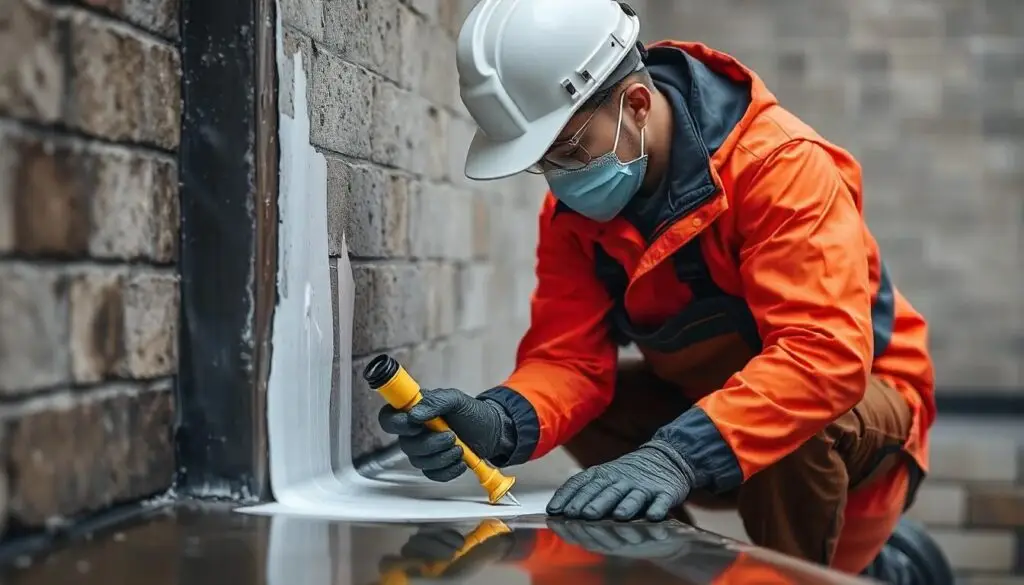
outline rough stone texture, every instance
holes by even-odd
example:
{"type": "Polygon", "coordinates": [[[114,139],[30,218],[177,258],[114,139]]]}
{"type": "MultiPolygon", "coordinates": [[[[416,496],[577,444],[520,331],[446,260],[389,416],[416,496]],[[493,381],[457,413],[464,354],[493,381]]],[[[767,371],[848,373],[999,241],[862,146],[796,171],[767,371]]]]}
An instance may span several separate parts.
{"type": "Polygon", "coordinates": [[[88,248],[91,222],[88,206],[96,184],[99,164],[94,154],[72,146],[70,142],[20,131],[0,121],[0,157],[9,161],[6,166],[12,171],[0,177],[0,190],[5,194],[0,200],[6,200],[11,227],[7,237],[12,248],[27,255],[54,255],[68,257],[84,256],[88,248]]]}
{"type": "Polygon", "coordinates": [[[67,65],[59,51],[60,34],[58,28],[58,20],[42,0],[5,0],[0,6],[0,52],[4,57],[0,62],[0,114],[49,122],[57,119],[61,112],[61,102],[65,89],[65,72],[67,65]]]}
{"type": "Polygon", "coordinates": [[[11,171],[0,175],[0,223],[8,223],[0,250],[13,250],[29,256],[91,257],[109,259],[146,259],[161,263],[172,262],[176,257],[178,234],[177,163],[163,156],[116,147],[99,146],[83,140],[51,136],[35,131],[25,131],[0,121],[0,166],[11,171]]]}
{"type": "MultiPolygon", "coordinates": [[[[472,2],[423,0],[287,0],[282,11],[286,55],[301,52],[308,77],[312,143],[328,156],[328,212],[330,256],[337,257],[344,236],[353,261],[356,290],[353,359],[353,452],[358,455],[386,442],[375,421],[379,400],[361,381],[361,370],[378,351],[392,353],[423,386],[456,386],[475,394],[499,382],[510,372],[516,343],[525,329],[532,283],[536,217],[544,184],[522,178],[482,184],[469,181],[463,175],[464,156],[475,127],[459,101],[454,59],[455,35],[472,2]]],[[[291,63],[282,66],[282,88],[293,74],[291,63]]],[[[290,115],[293,98],[285,90],[282,110],[290,115]]]]}
{"type": "Polygon", "coordinates": [[[979,526],[1002,527],[1024,527],[1024,487],[1003,487],[999,488],[978,489],[970,494],[969,507],[970,523],[979,526]]]}
{"type": "Polygon", "coordinates": [[[150,32],[175,40],[180,37],[179,24],[179,18],[180,0],[79,0],[85,5],[100,9],[150,32]]]}
{"type": "Polygon", "coordinates": [[[161,492],[170,485],[174,471],[172,387],[177,364],[178,285],[175,267],[179,224],[177,151],[180,133],[179,0],[13,0],[0,2],[0,139],[0,394],[0,540],[5,526],[37,530],[122,502],[161,492]]]}
{"type": "Polygon", "coordinates": [[[70,300],[70,338],[71,364],[74,381],[81,384],[99,382],[107,376],[116,374],[125,356],[125,318],[124,289],[126,270],[102,267],[86,269],[72,275],[69,292],[70,300]]]}
{"type": "Polygon", "coordinates": [[[643,36],[648,40],[675,38],[700,41],[729,52],[757,71],[784,104],[830,139],[856,154],[863,166],[867,216],[898,287],[928,318],[940,389],[1024,390],[1024,360],[1020,359],[1024,329],[1024,229],[1024,91],[1024,4],[1007,0],[940,0],[845,2],[841,0],[788,0],[760,3],[645,0],[634,3],[644,19],[643,36]]]}
{"type": "Polygon", "coordinates": [[[171,431],[174,404],[170,383],[162,382],[148,387],[118,384],[99,389],[89,396],[55,395],[38,404],[28,405],[23,415],[5,423],[5,458],[10,480],[10,517],[22,523],[31,526],[55,522],[61,518],[105,507],[120,501],[157,492],[169,486],[174,470],[173,445],[171,431]]]}
{"type": "Polygon", "coordinates": [[[147,379],[173,374],[177,368],[177,357],[178,341],[177,330],[179,315],[179,291],[177,275],[143,272],[132,275],[127,279],[123,293],[126,355],[122,373],[132,378],[147,379]]]}
{"type": "Polygon", "coordinates": [[[89,14],[74,11],[67,18],[69,28],[71,85],[68,92],[67,123],[85,132],[112,140],[151,144],[167,150],[176,149],[180,140],[180,58],[174,47],[146,38],[130,28],[113,24],[89,14]]]}
{"type": "Polygon", "coordinates": [[[68,336],[68,306],[66,281],[57,271],[18,262],[2,262],[0,266],[0,334],[0,393],[8,396],[28,391],[66,383],[70,376],[70,358],[66,340],[68,336]]]}

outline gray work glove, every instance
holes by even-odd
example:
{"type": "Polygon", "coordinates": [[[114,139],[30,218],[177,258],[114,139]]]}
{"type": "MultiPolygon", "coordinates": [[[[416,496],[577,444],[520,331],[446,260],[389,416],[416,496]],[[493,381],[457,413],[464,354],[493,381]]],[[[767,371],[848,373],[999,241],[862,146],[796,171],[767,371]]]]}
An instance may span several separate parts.
{"type": "Polygon", "coordinates": [[[688,497],[694,482],[694,472],[682,457],[667,443],[655,440],[645,444],[635,451],[607,463],[591,467],[573,476],[555,492],[547,507],[548,514],[590,520],[597,520],[610,517],[620,521],[628,521],[643,516],[650,521],[663,521],[672,508],[682,503],[688,497]]]}
{"type": "Polygon", "coordinates": [[[440,482],[452,481],[468,469],[461,459],[462,449],[454,444],[456,435],[479,456],[489,461],[508,458],[513,451],[516,438],[513,420],[501,406],[492,401],[477,399],[455,389],[422,390],[423,399],[407,413],[398,410],[389,405],[383,406],[379,412],[379,423],[384,431],[398,436],[399,444],[413,466],[422,471],[427,478],[440,482]],[[442,418],[454,432],[437,433],[426,428],[423,423],[437,417],[442,418]]]}
{"type": "Polygon", "coordinates": [[[692,538],[687,535],[681,535],[678,530],[669,529],[673,525],[661,523],[649,525],[631,523],[608,525],[574,520],[552,519],[547,522],[548,527],[566,542],[577,545],[586,550],[608,556],[643,559],[647,560],[671,558],[688,549],[692,538]]]}

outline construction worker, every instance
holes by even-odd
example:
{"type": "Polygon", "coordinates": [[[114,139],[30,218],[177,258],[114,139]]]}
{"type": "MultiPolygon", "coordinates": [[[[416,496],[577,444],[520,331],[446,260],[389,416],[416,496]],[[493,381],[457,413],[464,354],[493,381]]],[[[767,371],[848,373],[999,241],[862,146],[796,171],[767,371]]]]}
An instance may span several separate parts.
{"type": "Polygon", "coordinates": [[[929,432],[936,414],[925,320],[896,288],[877,243],[864,222],[861,169],[854,157],[784,109],[759,77],[733,57],[698,43],[665,41],[645,47],[638,42],[641,21],[628,5],[609,0],[481,0],[469,14],[458,37],[457,60],[462,100],[479,127],[467,154],[465,173],[470,179],[493,180],[526,171],[542,175],[550,188],[540,211],[536,274],[529,329],[520,343],[515,371],[500,385],[474,397],[455,389],[430,390],[408,416],[386,406],[380,414],[381,427],[397,436],[410,461],[432,479],[445,482],[466,471],[450,433],[427,433],[420,423],[440,415],[469,446],[498,466],[522,464],[563,445],[585,469],[555,492],[547,513],[582,519],[688,519],[681,505],[736,506],[753,543],[850,573],[869,573],[894,583],[953,583],[947,561],[928,534],[903,518],[927,470],[929,432]],[[619,346],[635,345],[642,358],[619,361],[619,346]]]}

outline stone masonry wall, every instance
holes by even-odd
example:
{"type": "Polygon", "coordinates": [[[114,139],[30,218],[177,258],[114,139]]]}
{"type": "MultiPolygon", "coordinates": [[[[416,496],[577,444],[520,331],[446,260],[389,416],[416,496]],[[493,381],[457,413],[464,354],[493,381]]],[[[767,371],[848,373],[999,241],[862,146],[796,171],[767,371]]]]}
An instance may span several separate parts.
{"type": "MultiPolygon", "coordinates": [[[[456,33],[473,2],[452,0],[280,0],[286,56],[301,52],[308,83],[312,143],[328,158],[329,255],[335,268],[344,235],[352,259],[356,293],[353,351],[353,454],[358,456],[387,442],[375,419],[380,402],[361,381],[361,369],[377,352],[391,352],[423,386],[454,386],[475,394],[498,382],[510,372],[516,346],[528,320],[528,300],[532,289],[538,206],[544,185],[523,177],[489,184],[469,182],[463,175],[464,155],[475,127],[459,100],[454,55],[456,33]]],[[[281,95],[281,108],[292,116],[292,96],[281,95]]],[[[281,87],[292,88],[291,80],[282,79],[281,87]]],[[[286,63],[284,77],[292,74],[286,63]]]]}
{"type": "Polygon", "coordinates": [[[178,215],[176,150],[179,144],[179,105],[178,0],[53,2],[42,0],[5,0],[0,3],[0,395],[0,520],[10,534],[54,524],[116,503],[166,491],[174,475],[172,390],[177,358],[178,289],[176,271],[178,215]]]}
{"type": "Polygon", "coordinates": [[[783,104],[832,141],[854,152],[864,167],[867,217],[898,287],[929,320],[939,389],[1024,391],[1024,156],[1024,4],[1016,0],[784,0],[769,2],[676,0],[634,2],[644,18],[643,36],[648,40],[668,38],[700,41],[730,53],[758,72],[783,104]]]}

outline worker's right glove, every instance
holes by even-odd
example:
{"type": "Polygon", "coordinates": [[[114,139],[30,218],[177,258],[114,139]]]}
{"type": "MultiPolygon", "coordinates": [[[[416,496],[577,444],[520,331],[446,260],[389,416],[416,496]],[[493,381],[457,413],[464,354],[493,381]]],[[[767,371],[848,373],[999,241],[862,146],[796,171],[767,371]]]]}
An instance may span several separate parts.
{"type": "Polygon", "coordinates": [[[379,423],[384,431],[398,436],[399,444],[413,466],[422,471],[427,478],[441,482],[451,481],[466,471],[467,467],[461,458],[463,450],[455,444],[455,434],[479,456],[490,461],[507,459],[515,448],[516,434],[513,421],[501,406],[490,400],[474,398],[456,389],[422,390],[423,399],[406,413],[398,410],[389,405],[384,405],[379,412],[379,423]],[[454,432],[437,433],[426,428],[423,423],[437,417],[442,418],[454,432]]]}

